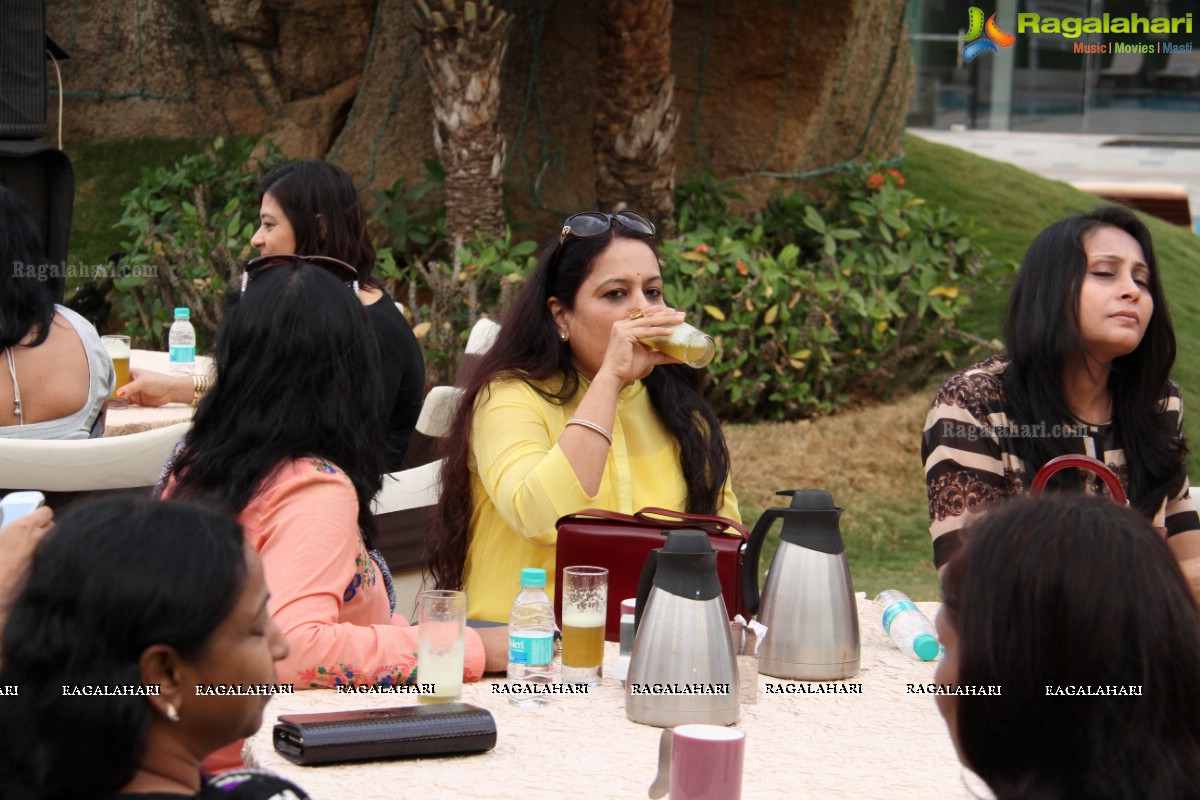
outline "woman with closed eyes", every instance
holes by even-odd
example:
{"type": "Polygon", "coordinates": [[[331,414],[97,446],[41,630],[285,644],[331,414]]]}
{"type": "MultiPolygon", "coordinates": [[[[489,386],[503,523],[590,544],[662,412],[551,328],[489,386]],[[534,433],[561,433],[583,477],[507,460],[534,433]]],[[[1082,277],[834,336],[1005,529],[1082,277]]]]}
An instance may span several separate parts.
{"type": "MultiPolygon", "coordinates": [[[[1007,351],[957,373],[942,384],[926,420],[921,450],[927,481],[935,566],[942,568],[958,548],[960,531],[970,518],[999,500],[1023,492],[1040,467],[1057,455],[1085,454],[1103,461],[1117,474],[1133,508],[1168,533],[1168,542],[1195,594],[1200,597],[1200,522],[1183,465],[1187,450],[1183,434],[1180,388],[1169,378],[1176,351],[1175,337],[1149,230],[1133,213],[1121,207],[1103,207],[1055,222],[1032,242],[1012,290],[1006,322],[1007,351]]],[[[1085,486],[1099,490],[1095,480],[1078,471],[1065,471],[1052,478],[1051,487],[1085,486]]]]}

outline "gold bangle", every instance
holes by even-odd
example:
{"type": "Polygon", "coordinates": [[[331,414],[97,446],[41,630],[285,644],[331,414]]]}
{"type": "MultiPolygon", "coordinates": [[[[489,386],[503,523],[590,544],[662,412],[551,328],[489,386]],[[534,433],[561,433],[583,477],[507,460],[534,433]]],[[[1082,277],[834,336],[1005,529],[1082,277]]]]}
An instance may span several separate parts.
{"type": "Polygon", "coordinates": [[[611,445],[613,441],[612,435],[601,426],[590,421],[579,418],[572,418],[567,421],[566,425],[576,425],[584,427],[594,431],[602,435],[611,445]]]}
{"type": "Polygon", "coordinates": [[[197,407],[201,399],[208,391],[211,386],[212,381],[210,376],[206,374],[192,374],[193,390],[193,394],[190,405],[194,408],[197,407]]]}

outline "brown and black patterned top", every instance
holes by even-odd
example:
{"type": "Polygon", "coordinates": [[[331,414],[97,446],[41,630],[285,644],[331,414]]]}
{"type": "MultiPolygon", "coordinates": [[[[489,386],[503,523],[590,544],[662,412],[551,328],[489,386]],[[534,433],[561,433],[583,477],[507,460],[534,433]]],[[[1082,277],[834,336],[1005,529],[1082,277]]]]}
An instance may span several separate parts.
{"type": "MultiPolygon", "coordinates": [[[[1125,486],[1128,472],[1123,451],[1117,444],[1115,424],[1059,426],[1057,430],[1036,426],[1009,425],[1003,372],[1008,363],[1000,354],[953,374],[940,388],[926,418],[921,450],[926,478],[935,565],[940,568],[958,548],[960,531],[972,516],[983,511],[996,500],[1026,491],[1026,471],[1022,460],[1014,453],[1014,439],[1019,436],[1063,436],[1069,441],[1069,453],[1095,457],[1110,467],[1125,486]]],[[[1178,494],[1165,500],[1152,523],[1156,526],[1165,526],[1169,535],[1200,528],[1200,519],[1186,480],[1178,494]]],[[[1178,386],[1171,382],[1162,403],[1162,413],[1169,415],[1176,430],[1182,431],[1182,402],[1178,386]]],[[[1088,483],[1089,489],[1107,494],[1107,488],[1097,479],[1088,483]]]]}

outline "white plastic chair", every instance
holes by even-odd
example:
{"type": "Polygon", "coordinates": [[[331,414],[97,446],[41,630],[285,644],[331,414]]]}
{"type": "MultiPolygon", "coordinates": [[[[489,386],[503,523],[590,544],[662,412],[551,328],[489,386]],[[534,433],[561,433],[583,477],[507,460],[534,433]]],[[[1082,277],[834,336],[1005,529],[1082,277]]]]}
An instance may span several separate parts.
{"type": "Polygon", "coordinates": [[[430,437],[443,438],[448,434],[453,417],[463,394],[463,389],[456,387],[438,386],[432,388],[424,400],[416,426],[416,430],[430,437]]]}
{"type": "MultiPolygon", "coordinates": [[[[376,545],[392,569],[397,613],[413,616],[419,594],[424,585],[423,564],[425,533],[439,499],[441,459],[434,460],[435,441],[446,437],[463,394],[461,379],[458,386],[438,386],[430,390],[424,401],[406,457],[410,467],[385,476],[383,488],[374,500],[374,513],[377,530],[376,545]]],[[[482,318],[473,326],[466,346],[464,362],[475,361],[493,345],[501,326],[487,318],[482,318]]]]}
{"type": "Polygon", "coordinates": [[[479,319],[473,326],[469,335],[464,354],[460,362],[455,378],[455,386],[465,386],[483,354],[487,352],[493,345],[500,330],[501,326],[489,318],[484,317],[479,319]]]}
{"type": "Polygon", "coordinates": [[[463,395],[463,387],[479,359],[494,343],[501,326],[487,318],[480,318],[472,328],[456,378],[456,386],[436,386],[426,395],[403,464],[407,470],[436,460],[438,454],[438,440],[447,436],[455,413],[463,395]]]}
{"type": "Polygon", "coordinates": [[[422,569],[425,533],[429,519],[437,505],[440,489],[439,481],[442,461],[438,460],[412,469],[403,470],[384,476],[383,487],[372,503],[376,526],[376,544],[392,569],[396,600],[396,612],[411,619],[415,614],[417,599],[424,583],[422,569]]]}
{"type": "Polygon", "coordinates": [[[0,439],[0,490],[36,490],[45,492],[83,492],[152,487],[175,445],[191,427],[190,421],[165,427],[116,437],[68,441],[0,439]]]}
{"type": "Polygon", "coordinates": [[[501,326],[490,318],[484,317],[478,320],[472,328],[464,352],[469,355],[479,355],[488,351],[494,343],[501,326]]]}

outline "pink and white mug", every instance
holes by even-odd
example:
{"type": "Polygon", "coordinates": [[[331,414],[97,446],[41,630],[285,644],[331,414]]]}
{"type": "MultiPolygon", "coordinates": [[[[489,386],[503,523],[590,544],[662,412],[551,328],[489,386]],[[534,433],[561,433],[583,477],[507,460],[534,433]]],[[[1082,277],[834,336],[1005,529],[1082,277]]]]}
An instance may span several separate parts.
{"type": "Polygon", "coordinates": [[[660,798],[666,796],[669,788],[669,800],[739,800],[741,793],[745,743],[745,732],[727,727],[702,724],[687,724],[663,731],[660,741],[659,766],[658,776],[649,791],[649,798],[660,798]]]}

